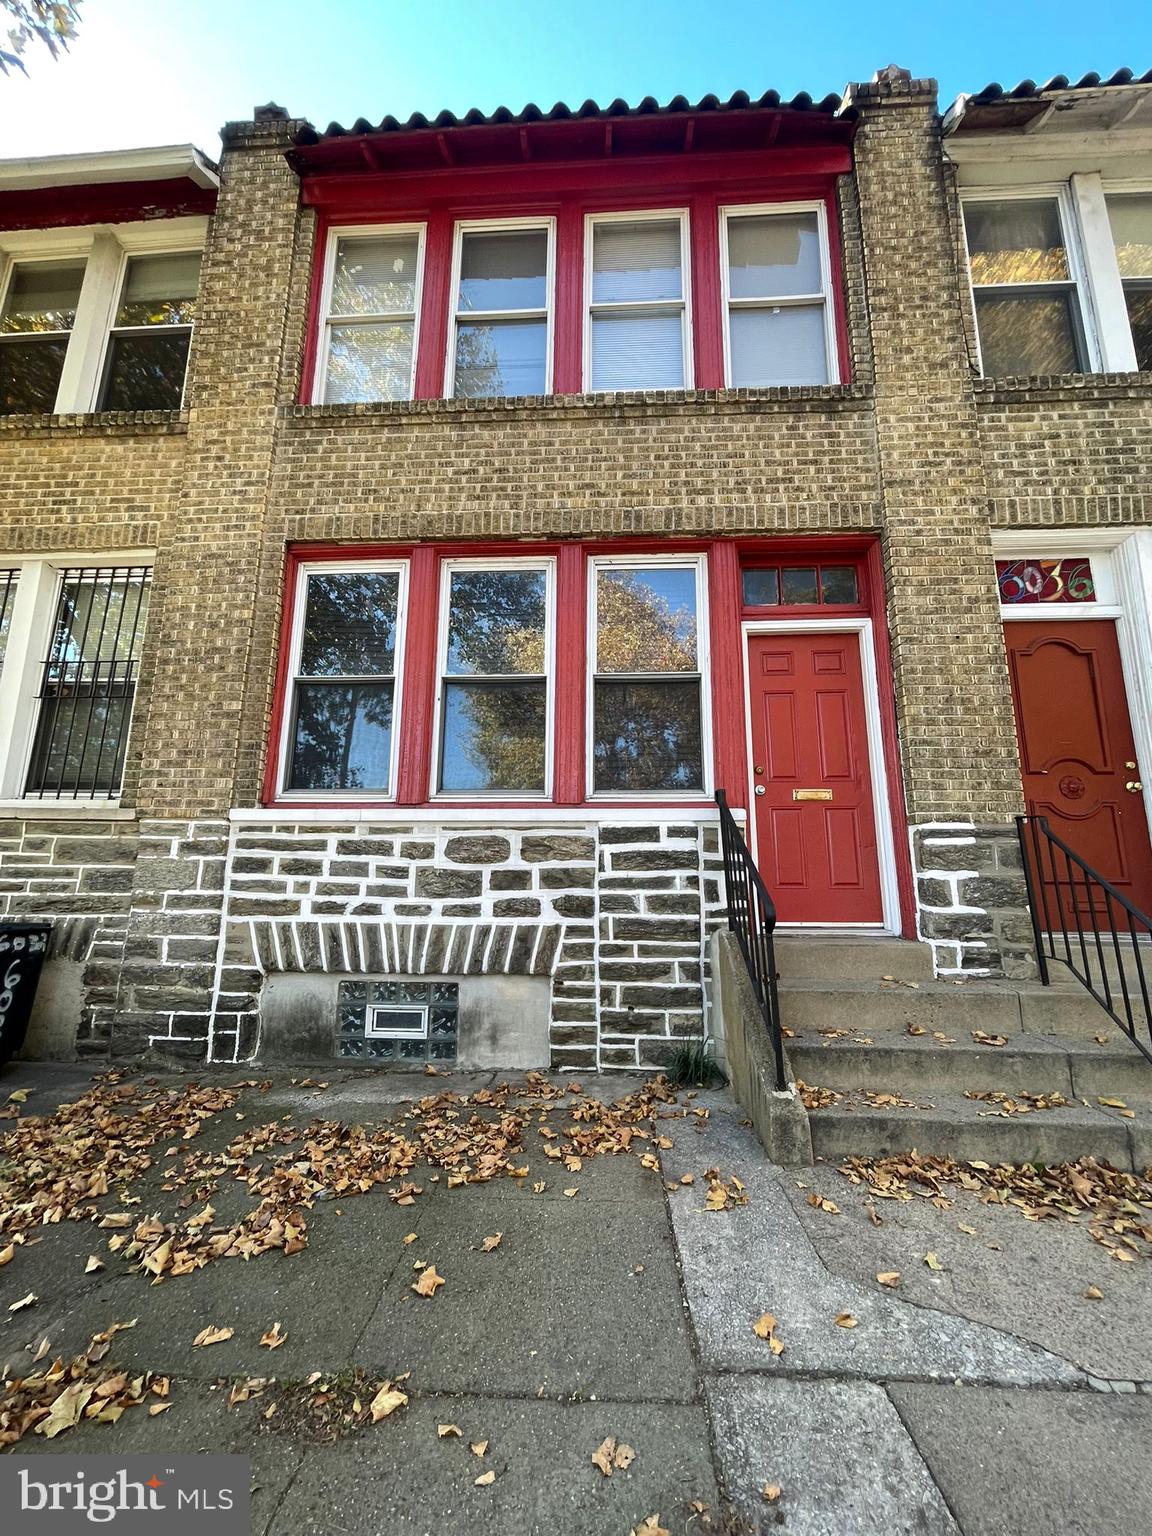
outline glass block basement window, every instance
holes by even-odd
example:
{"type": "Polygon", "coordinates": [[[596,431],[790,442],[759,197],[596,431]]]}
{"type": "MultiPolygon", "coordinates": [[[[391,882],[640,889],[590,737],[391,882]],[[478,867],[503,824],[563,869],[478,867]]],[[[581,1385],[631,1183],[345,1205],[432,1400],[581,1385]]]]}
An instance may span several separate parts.
{"type": "Polygon", "coordinates": [[[335,1054],[341,1059],[406,1062],[455,1061],[457,1054],[458,983],[450,982],[353,981],[340,983],[338,997],[339,1030],[335,1054]]]}

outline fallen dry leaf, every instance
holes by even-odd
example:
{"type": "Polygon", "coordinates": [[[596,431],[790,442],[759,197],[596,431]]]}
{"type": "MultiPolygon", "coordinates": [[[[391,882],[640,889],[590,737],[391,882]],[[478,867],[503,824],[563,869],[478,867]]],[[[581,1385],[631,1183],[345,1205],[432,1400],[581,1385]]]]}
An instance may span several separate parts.
{"type": "Polygon", "coordinates": [[[438,1273],[434,1265],[428,1265],[422,1271],[416,1283],[410,1288],[419,1295],[426,1298],[433,1297],[439,1288],[445,1285],[445,1281],[438,1273]]]}
{"type": "Polygon", "coordinates": [[[24,1309],[36,1303],[39,1298],[36,1293],[30,1292],[25,1296],[12,1304],[7,1308],[10,1312],[14,1313],[24,1309]]]}
{"type": "Polygon", "coordinates": [[[390,1382],[384,1382],[370,1403],[371,1422],[377,1423],[407,1403],[409,1399],[407,1394],[394,1387],[390,1382]]]}
{"type": "Polygon", "coordinates": [[[438,1438],[461,1437],[462,1431],[459,1426],[453,1423],[445,1423],[437,1425],[437,1432],[438,1438]]]}
{"type": "Polygon", "coordinates": [[[808,1196],[808,1204],[813,1207],[829,1214],[841,1214],[840,1209],[834,1202],[818,1194],[814,1193],[808,1196]]]}
{"type": "Polygon", "coordinates": [[[616,1448],[616,1440],[612,1437],[607,1437],[592,1454],[591,1459],[594,1465],[598,1467],[604,1477],[611,1477],[613,1470],[613,1460],[616,1448]]]}
{"type": "Polygon", "coordinates": [[[850,1313],[843,1312],[834,1319],[837,1326],[847,1329],[855,1328],[858,1323],[858,1319],[850,1313]]]}
{"type": "Polygon", "coordinates": [[[781,1496],[782,1490],[781,1485],[772,1483],[764,1485],[762,1492],[764,1498],[766,1502],[773,1503],[777,1502],[781,1496]]]}
{"type": "Polygon", "coordinates": [[[278,1320],[261,1337],[259,1341],[260,1345],[272,1349],[280,1347],[286,1340],[287,1334],[280,1332],[280,1324],[278,1320]]]}
{"type": "Polygon", "coordinates": [[[404,1245],[409,1245],[416,1241],[417,1237],[417,1233],[413,1232],[406,1235],[402,1240],[404,1245]]]}
{"type": "Polygon", "coordinates": [[[86,1274],[95,1272],[105,1268],[104,1262],[98,1257],[94,1255],[90,1255],[87,1260],[84,1272],[86,1274]]]}
{"type": "Polygon", "coordinates": [[[1097,1286],[1089,1286],[1083,1294],[1085,1299],[1098,1300],[1104,1299],[1104,1294],[1097,1286]]]}
{"type": "Polygon", "coordinates": [[[502,1240],[502,1233],[498,1232],[490,1236],[484,1238],[482,1244],[482,1248],[484,1252],[491,1252],[499,1246],[502,1240]]]}
{"type": "Polygon", "coordinates": [[[14,1257],[15,1251],[15,1247],[14,1243],[10,1243],[0,1251],[0,1268],[11,1262],[14,1257]]]}
{"type": "Polygon", "coordinates": [[[901,1279],[901,1272],[897,1271],[892,1271],[888,1272],[877,1272],[876,1277],[879,1284],[886,1287],[895,1289],[899,1286],[901,1279]]]}
{"type": "Polygon", "coordinates": [[[774,1356],[779,1357],[784,1351],[784,1344],[776,1334],[777,1320],[773,1314],[765,1313],[753,1324],[753,1331],[759,1337],[767,1341],[774,1356]]]}
{"type": "Polygon", "coordinates": [[[149,1416],[154,1417],[169,1410],[172,1405],[167,1402],[162,1402],[150,1405],[148,1410],[149,1416]]]}
{"type": "Polygon", "coordinates": [[[926,1252],[923,1257],[924,1264],[931,1270],[937,1272],[942,1271],[944,1267],[936,1253],[932,1252],[926,1252]]]}
{"type": "Polygon", "coordinates": [[[478,1457],[483,1457],[488,1449],[489,1441],[487,1439],[474,1442],[471,1442],[469,1448],[472,1454],[478,1457]]]}
{"type": "Polygon", "coordinates": [[[226,1341],[234,1336],[234,1331],[233,1327],[215,1328],[208,1326],[201,1330],[193,1341],[193,1346],[204,1347],[226,1341]]]}
{"type": "Polygon", "coordinates": [[[30,1090],[23,1088],[15,1090],[8,1095],[8,1102],[17,1103],[22,1103],[26,1102],[30,1090]]]}
{"type": "Polygon", "coordinates": [[[474,1486],[487,1486],[493,1484],[496,1478],[496,1474],[495,1470],[489,1470],[474,1479],[474,1486]]]}
{"type": "Polygon", "coordinates": [[[578,1195],[579,1191],[578,1187],[564,1189],[563,1193],[566,1198],[572,1198],[578,1195]]]}
{"type": "Polygon", "coordinates": [[[629,1536],[670,1536],[670,1532],[659,1523],[660,1519],[659,1514],[657,1513],[649,1516],[632,1529],[629,1536]]]}

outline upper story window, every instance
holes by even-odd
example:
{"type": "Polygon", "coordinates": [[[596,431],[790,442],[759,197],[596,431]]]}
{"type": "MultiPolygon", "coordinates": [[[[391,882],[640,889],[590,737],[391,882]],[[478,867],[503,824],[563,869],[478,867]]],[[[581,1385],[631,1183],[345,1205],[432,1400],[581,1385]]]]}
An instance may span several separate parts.
{"type": "Polygon", "coordinates": [[[0,233],[0,414],[178,409],[182,402],[198,290],[200,257],[205,221],[195,217],[161,222],[156,226],[116,226],[114,232],[44,231],[0,233]]]}
{"type": "Polygon", "coordinates": [[[734,387],[829,383],[838,379],[834,337],[828,316],[830,283],[828,245],[822,204],[787,208],[728,208],[721,211],[722,246],[725,301],[725,346],[727,382],[734,387]]]}
{"type": "Polygon", "coordinates": [[[585,387],[594,392],[640,389],[681,389],[691,384],[692,375],[687,290],[688,221],[686,212],[590,216],[587,229],[588,315],[585,343],[585,387]]]}
{"type": "Polygon", "coordinates": [[[11,264],[0,320],[0,414],[53,412],[76,313],[84,271],[84,262],[27,261],[11,264]]]}
{"type": "Polygon", "coordinates": [[[1085,370],[1088,364],[1079,297],[1070,259],[1060,198],[1052,197],[967,202],[964,211],[983,370],[989,376],[1058,374],[1085,370]]]}
{"type": "Polygon", "coordinates": [[[63,566],[50,560],[28,560],[0,573],[0,799],[114,799],[119,795],[128,743],[151,588],[151,570],[148,564],[124,564],[63,566]]]}
{"type": "Polygon", "coordinates": [[[200,252],[128,256],[107,349],[98,410],[180,409],[199,284],[200,252]]]}
{"type": "Polygon", "coordinates": [[[1118,194],[1107,198],[1107,206],[1128,319],[1131,329],[1137,368],[1152,372],[1152,194],[1118,194]]]}
{"type": "Polygon", "coordinates": [[[982,371],[987,377],[1030,376],[1094,371],[1121,372],[1152,368],[1152,193],[1107,182],[1099,173],[1075,173],[1063,184],[1013,193],[978,191],[964,193],[963,210],[982,371]]]}
{"type": "Polygon", "coordinates": [[[830,231],[836,215],[824,201],[720,205],[719,196],[695,197],[691,207],[565,206],[560,214],[534,212],[500,219],[451,218],[432,207],[420,223],[330,226],[323,256],[318,325],[305,371],[309,396],[317,404],[440,398],[484,399],[580,392],[836,384],[844,375],[830,231]]]}
{"type": "Polygon", "coordinates": [[[452,321],[445,395],[472,398],[546,394],[551,386],[552,227],[550,222],[540,226],[458,224],[454,268],[452,321]]]}
{"type": "Polygon", "coordinates": [[[350,233],[331,238],[324,341],[320,363],[321,397],[326,403],[409,399],[413,392],[423,256],[423,225],[358,235],[350,233]]]}

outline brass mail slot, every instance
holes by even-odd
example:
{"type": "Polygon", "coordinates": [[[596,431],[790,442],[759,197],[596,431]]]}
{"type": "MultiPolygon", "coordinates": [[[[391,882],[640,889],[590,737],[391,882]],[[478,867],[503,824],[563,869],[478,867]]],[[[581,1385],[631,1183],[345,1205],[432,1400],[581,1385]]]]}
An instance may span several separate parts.
{"type": "Polygon", "coordinates": [[[833,801],[833,790],[824,788],[814,788],[812,789],[793,789],[792,794],[793,801],[833,801]]]}

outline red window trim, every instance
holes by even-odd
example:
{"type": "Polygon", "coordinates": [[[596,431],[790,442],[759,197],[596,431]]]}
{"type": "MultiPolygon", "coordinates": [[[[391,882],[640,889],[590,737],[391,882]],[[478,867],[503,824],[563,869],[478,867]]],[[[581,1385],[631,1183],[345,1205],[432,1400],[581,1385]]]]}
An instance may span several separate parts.
{"type": "Polygon", "coordinates": [[[300,404],[312,404],[323,324],[325,263],[330,233],[344,225],[423,223],[426,227],[414,399],[443,399],[451,295],[450,284],[455,224],[472,219],[514,219],[550,216],[556,220],[555,290],[553,296],[553,394],[583,393],[584,221],[589,214],[683,207],[688,214],[695,389],[724,389],[724,335],[719,232],[720,209],[746,205],[819,201],[825,207],[830,259],[829,318],[834,330],[841,383],[851,382],[852,369],[843,276],[843,258],[835,179],[831,175],[750,183],[745,179],[732,183],[718,172],[706,189],[692,183],[649,186],[644,191],[592,187],[573,193],[517,197],[508,190],[502,203],[466,197],[428,199],[428,185],[417,180],[408,198],[394,206],[322,208],[317,217],[306,342],[301,373],[300,404]]]}

